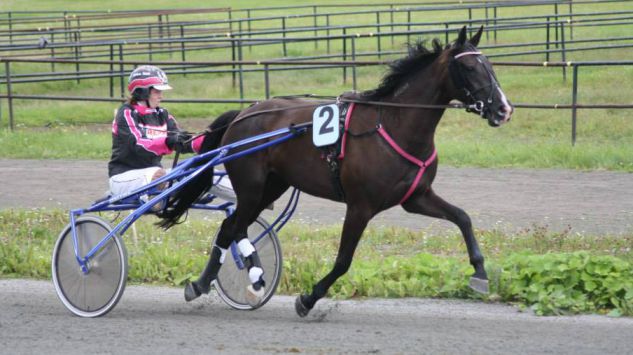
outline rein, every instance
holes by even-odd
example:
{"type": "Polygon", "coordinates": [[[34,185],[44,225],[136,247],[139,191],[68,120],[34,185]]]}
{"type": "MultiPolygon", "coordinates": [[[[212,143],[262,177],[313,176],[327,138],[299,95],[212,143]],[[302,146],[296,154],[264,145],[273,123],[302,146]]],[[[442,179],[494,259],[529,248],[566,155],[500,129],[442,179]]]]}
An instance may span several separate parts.
{"type": "MultiPolygon", "coordinates": [[[[491,103],[491,98],[494,91],[499,86],[495,77],[488,68],[484,65],[491,81],[489,85],[471,91],[466,88],[466,82],[462,70],[456,66],[458,58],[470,55],[480,56],[482,53],[478,51],[465,51],[454,56],[449,64],[452,79],[456,85],[465,91],[467,98],[473,102],[469,104],[462,103],[441,105],[437,104],[411,104],[375,101],[370,101],[340,97],[316,96],[311,94],[273,97],[276,98],[284,98],[288,99],[295,98],[319,98],[324,99],[325,103],[336,103],[345,102],[353,104],[362,104],[383,107],[392,107],[410,109],[464,109],[468,112],[477,112],[483,117],[487,106],[485,102],[474,98],[473,93],[480,91],[489,87],[491,88],[487,102],[491,103]]],[[[286,107],[275,108],[251,112],[241,116],[226,125],[215,129],[224,129],[232,126],[238,122],[257,115],[282,111],[314,107],[314,103],[286,107]]],[[[203,131],[192,136],[191,140],[213,131],[208,128],[203,131]]]]}

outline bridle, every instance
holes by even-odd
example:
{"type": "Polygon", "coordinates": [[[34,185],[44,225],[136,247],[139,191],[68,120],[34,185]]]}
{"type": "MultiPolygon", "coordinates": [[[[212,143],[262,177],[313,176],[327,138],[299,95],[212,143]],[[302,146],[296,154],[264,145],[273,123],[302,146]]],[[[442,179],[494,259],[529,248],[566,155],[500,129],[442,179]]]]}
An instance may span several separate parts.
{"type": "Polygon", "coordinates": [[[466,111],[471,112],[477,112],[482,117],[484,117],[486,112],[490,110],[489,105],[492,104],[494,92],[500,88],[495,75],[485,63],[481,59],[482,53],[478,51],[466,51],[456,55],[449,61],[449,71],[454,84],[459,90],[463,90],[467,99],[466,105],[467,103],[466,111]],[[464,73],[463,66],[459,63],[458,59],[470,55],[476,56],[476,60],[483,66],[489,78],[489,84],[478,88],[473,88],[468,81],[464,73]],[[485,101],[479,100],[475,97],[475,93],[486,89],[489,89],[488,95],[485,101]]]}

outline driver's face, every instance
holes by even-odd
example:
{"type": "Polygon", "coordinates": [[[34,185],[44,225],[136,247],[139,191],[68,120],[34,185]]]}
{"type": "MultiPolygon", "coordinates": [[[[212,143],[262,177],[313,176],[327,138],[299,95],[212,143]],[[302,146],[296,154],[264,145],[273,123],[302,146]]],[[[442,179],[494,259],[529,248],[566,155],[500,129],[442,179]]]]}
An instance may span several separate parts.
{"type": "Polygon", "coordinates": [[[151,88],[150,92],[149,101],[148,99],[150,108],[157,108],[160,104],[161,101],[163,97],[163,92],[159,90],[152,88],[151,88]]]}

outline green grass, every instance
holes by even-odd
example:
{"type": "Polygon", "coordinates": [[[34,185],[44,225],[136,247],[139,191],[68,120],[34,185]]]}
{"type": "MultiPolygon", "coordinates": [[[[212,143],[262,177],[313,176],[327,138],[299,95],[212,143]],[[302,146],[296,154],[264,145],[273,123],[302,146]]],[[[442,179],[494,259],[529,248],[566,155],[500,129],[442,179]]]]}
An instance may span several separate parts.
{"type": "MultiPolygon", "coordinates": [[[[476,232],[479,242],[485,256],[493,293],[489,300],[503,300],[533,307],[538,314],[554,314],[588,312],[615,312],[611,315],[633,315],[633,254],[631,250],[633,235],[594,237],[565,231],[554,233],[541,226],[508,235],[494,230],[476,232]]],[[[335,297],[429,297],[480,298],[467,289],[467,279],[472,272],[462,238],[458,234],[435,235],[398,228],[371,228],[366,231],[357,251],[351,270],[332,287],[329,294],[335,297]]],[[[211,238],[221,222],[213,217],[193,218],[167,232],[156,228],[154,217],[145,217],[136,223],[137,237],[130,230],[124,238],[129,257],[129,278],[131,282],[163,284],[178,286],[196,277],[207,261],[211,238]]],[[[57,235],[67,222],[67,213],[56,210],[2,210],[0,214],[0,277],[50,278],[51,253],[57,235]]],[[[278,294],[294,294],[307,291],[332,268],[338,246],[341,226],[310,227],[300,224],[289,224],[280,235],[284,260],[284,268],[278,294]]],[[[107,212],[101,216],[111,221],[116,216],[107,212]]]]}
{"type": "MultiPolygon", "coordinates": [[[[572,169],[633,171],[633,123],[630,119],[630,110],[579,110],[577,144],[571,147],[571,111],[564,110],[517,109],[511,123],[499,129],[492,129],[474,115],[452,110],[446,113],[437,131],[436,138],[442,162],[456,166],[564,168],[572,169]]],[[[108,128],[116,103],[97,103],[14,100],[16,133],[0,130],[1,158],[108,159],[110,143],[108,128]]],[[[562,80],[562,69],[541,67],[531,68],[497,66],[496,71],[508,97],[516,103],[571,104],[571,70],[566,81],[562,80]]],[[[633,66],[581,67],[580,72],[579,104],[629,103],[633,82],[620,79],[633,76],[633,66]]],[[[342,69],[271,72],[271,95],[282,95],[308,93],[334,96],[351,89],[351,71],[348,71],[348,82],[342,82],[342,69]]],[[[231,75],[213,74],[172,75],[170,79],[175,89],[167,94],[167,98],[236,98],[240,96],[238,87],[233,87],[231,75]]],[[[14,84],[14,93],[44,95],[105,96],[109,95],[109,80],[96,79],[38,84],[14,84]]],[[[220,113],[240,106],[227,104],[171,104],[166,105],[186,129],[194,130],[205,126],[220,113]]],[[[574,39],[629,35],[623,26],[574,28],[574,39]]],[[[500,33],[498,43],[523,43],[543,40],[544,30],[525,30],[500,33]]],[[[376,88],[386,67],[358,68],[358,90],[376,88]]],[[[575,61],[623,59],[622,49],[570,53],[567,59],[575,61]]],[[[98,2],[38,1],[36,9],[102,9],[98,2]]],[[[244,97],[260,100],[264,94],[263,73],[246,73],[244,97]]],[[[245,60],[262,60],[281,56],[281,46],[265,46],[244,50],[245,60]]],[[[302,56],[324,53],[325,45],[293,43],[288,46],[290,55],[302,56]]],[[[188,60],[226,60],[231,55],[225,50],[188,53],[188,60]]],[[[624,11],[629,4],[578,5],[576,12],[597,12],[618,9],[624,11]]],[[[50,70],[49,64],[12,64],[12,72],[25,73],[50,70]]],[[[458,12],[429,12],[417,20],[462,18],[465,14],[458,12]]],[[[33,2],[0,3],[0,10],[33,9],[33,2]]],[[[392,45],[389,39],[382,40],[383,49],[403,49],[406,38],[397,38],[392,45]]],[[[359,50],[375,50],[375,39],[360,39],[356,45],[359,50]]],[[[191,1],[186,7],[204,7],[225,6],[221,2],[191,1]]],[[[499,9],[499,16],[516,16],[525,14],[522,9],[499,9]]],[[[345,23],[371,23],[366,15],[348,17],[345,23]]],[[[0,127],[6,127],[8,113],[5,101],[0,103],[2,112],[0,127]]],[[[111,10],[130,9],[125,2],[115,1],[108,4],[111,10]]],[[[271,1],[267,6],[304,4],[308,2],[271,1]]],[[[234,9],[252,7],[248,1],[238,1],[230,4],[234,9]]],[[[531,14],[540,14],[553,11],[550,7],[532,8],[531,14]]],[[[542,61],[543,56],[525,56],[511,60],[542,61]]],[[[173,3],[157,1],[152,7],[178,7],[173,3]]],[[[294,19],[287,26],[300,26],[308,20],[294,19]]],[[[156,60],[174,60],[170,55],[156,55],[156,60]]],[[[340,50],[341,42],[332,41],[332,51],[340,50]]],[[[105,68],[92,65],[82,65],[82,70],[105,68]]],[[[58,70],[74,70],[73,66],[58,65],[58,70]]],[[[143,4],[136,4],[135,9],[148,8],[143,4]]],[[[273,22],[261,26],[280,26],[273,22]]],[[[343,20],[332,17],[333,24],[343,20]]],[[[488,55],[508,50],[490,51],[488,55]]],[[[146,56],[136,56],[140,60],[146,60],[146,56]]],[[[551,60],[561,60],[555,54],[551,60]]],[[[115,95],[119,81],[115,81],[115,95]]]]}

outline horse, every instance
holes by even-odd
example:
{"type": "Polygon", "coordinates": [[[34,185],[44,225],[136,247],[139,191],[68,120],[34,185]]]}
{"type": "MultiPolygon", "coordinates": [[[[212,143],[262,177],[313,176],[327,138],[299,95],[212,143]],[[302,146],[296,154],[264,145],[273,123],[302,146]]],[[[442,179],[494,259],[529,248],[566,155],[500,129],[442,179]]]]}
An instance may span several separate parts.
{"type": "MultiPolygon", "coordinates": [[[[488,293],[488,279],[484,266],[484,259],[474,235],[470,217],[465,211],[443,200],[432,189],[438,163],[434,140],[435,130],[445,110],[454,99],[460,101],[472,112],[486,119],[490,126],[497,127],[510,120],[514,108],[503,92],[489,61],[477,48],[483,30],[483,26],[468,40],[465,25],[453,43],[444,45],[434,38],[430,49],[423,40],[408,45],[408,55],[391,63],[379,86],[375,89],[350,95],[339,100],[349,102],[339,156],[324,156],[324,150],[316,147],[308,133],[282,143],[228,162],[224,164],[237,197],[235,212],[223,221],[211,251],[209,260],[198,280],[185,284],[185,299],[189,301],[208,291],[222,264],[227,249],[234,240],[246,260],[251,282],[246,296],[256,305],[265,285],[258,257],[246,234],[247,228],[265,208],[275,201],[291,186],[311,195],[347,204],[337,257],[330,272],[314,285],[311,292],[299,295],[295,302],[295,310],[301,318],[307,315],[319,299],[325,296],[330,286],[350,268],[356,247],[369,221],[378,213],[399,204],[405,211],[447,220],[457,225],[461,231],[474,272],[468,286],[480,293],[488,293]],[[332,169],[333,160],[338,169],[332,169]]],[[[261,101],[241,111],[234,110],[223,114],[209,126],[200,151],[205,152],[233,142],[277,129],[310,122],[319,103],[305,98],[287,97],[261,101]]],[[[212,183],[212,172],[207,171],[187,184],[170,199],[162,215],[161,226],[168,228],[176,223],[194,201],[208,190],[212,183]]]]}

